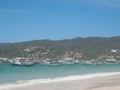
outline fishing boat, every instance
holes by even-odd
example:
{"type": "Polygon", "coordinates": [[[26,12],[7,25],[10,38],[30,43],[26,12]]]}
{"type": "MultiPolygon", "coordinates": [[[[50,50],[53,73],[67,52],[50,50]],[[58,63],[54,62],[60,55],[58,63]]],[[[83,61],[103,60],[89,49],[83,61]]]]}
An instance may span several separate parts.
{"type": "Polygon", "coordinates": [[[16,61],[12,63],[12,66],[25,66],[29,67],[30,66],[34,66],[35,64],[33,62],[29,61],[19,62],[21,61],[16,61]]]}
{"type": "Polygon", "coordinates": [[[26,61],[28,62],[23,62],[22,65],[25,66],[34,66],[35,65],[34,62],[30,61],[26,61]]]}

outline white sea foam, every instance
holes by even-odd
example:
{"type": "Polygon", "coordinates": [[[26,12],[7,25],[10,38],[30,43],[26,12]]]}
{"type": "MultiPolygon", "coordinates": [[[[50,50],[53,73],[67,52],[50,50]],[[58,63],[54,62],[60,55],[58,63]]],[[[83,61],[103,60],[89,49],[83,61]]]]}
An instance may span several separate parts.
{"type": "Polygon", "coordinates": [[[17,81],[17,83],[16,84],[12,84],[0,85],[0,90],[12,89],[15,88],[19,87],[30,86],[35,84],[46,83],[50,83],[61,82],[70,81],[77,80],[81,80],[93,78],[103,77],[107,76],[118,75],[120,74],[120,72],[113,72],[109,73],[98,73],[92,74],[80,75],[68,76],[64,77],[54,78],[40,79],[29,80],[25,81],[27,80],[17,81]]]}

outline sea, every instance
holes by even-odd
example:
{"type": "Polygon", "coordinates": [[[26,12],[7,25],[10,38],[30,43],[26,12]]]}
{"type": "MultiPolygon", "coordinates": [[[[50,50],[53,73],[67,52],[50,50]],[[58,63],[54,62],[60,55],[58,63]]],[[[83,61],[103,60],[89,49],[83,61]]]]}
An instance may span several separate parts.
{"type": "Polygon", "coordinates": [[[30,85],[41,83],[52,83],[65,81],[80,80],[91,78],[97,77],[101,77],[113,75],[117,75],[120,74],[120,64],[110,64],[92,65],[79,64],[69,65],[60,65],[56,66],[48,65],[38,65],[40,64],[30,67],[24,67],[8,65],[0,64],[0,90],[3,90],[13,88],[25,86],[30,85]]]}

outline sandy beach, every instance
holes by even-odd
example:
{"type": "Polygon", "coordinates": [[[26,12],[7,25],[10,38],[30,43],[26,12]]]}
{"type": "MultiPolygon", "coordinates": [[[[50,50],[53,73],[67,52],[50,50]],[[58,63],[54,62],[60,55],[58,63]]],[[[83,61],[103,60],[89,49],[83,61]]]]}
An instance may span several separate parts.
{"type": "Polygon", "coordinates": [[[38,84],[29,86],[21,87],[13,89],[8,89],[11,90],[120,90],[120,75],[113,75],[115,76],[104,77],[94,78],[83,80],[76,80],[70,81],[60,82],[54,83],[38,84]]]}

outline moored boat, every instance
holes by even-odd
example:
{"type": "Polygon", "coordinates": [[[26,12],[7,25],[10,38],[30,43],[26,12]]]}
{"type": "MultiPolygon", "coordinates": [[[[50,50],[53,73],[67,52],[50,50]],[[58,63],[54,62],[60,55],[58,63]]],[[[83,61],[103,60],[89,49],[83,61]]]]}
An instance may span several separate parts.
{"type": "Polygon", "coordinates": [[[27,67],[31,66],[34,66],[36,64],[32,63],[34,62],[28,61],[23,62],[17,61],[13,63],[12,62],[12,66],[29,66],[27,67]]]}

